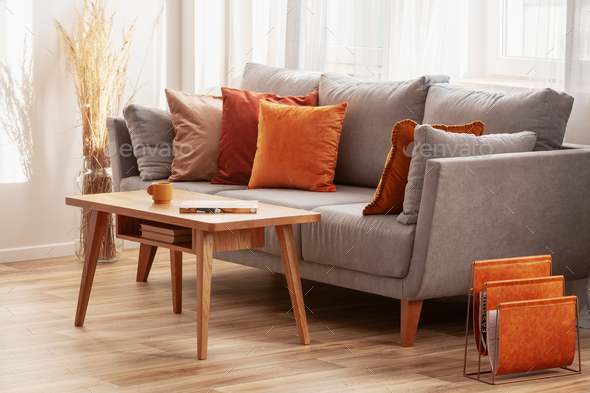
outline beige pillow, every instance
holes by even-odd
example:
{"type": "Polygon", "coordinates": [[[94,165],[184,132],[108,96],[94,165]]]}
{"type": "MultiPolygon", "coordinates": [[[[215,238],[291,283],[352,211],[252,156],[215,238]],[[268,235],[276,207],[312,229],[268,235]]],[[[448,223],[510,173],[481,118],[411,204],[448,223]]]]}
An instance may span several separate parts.
{"type": "Polygon", "coordinates": [[[217,162],[219,151],[223,102],[221,96],[213,96],[187,93],[166,89],[165,93],[170,110],[175,133],[174,146],[175,155],[171,167],[172,173],[168,181],[187,181],[210,180],[217,174],[217,162]]]}

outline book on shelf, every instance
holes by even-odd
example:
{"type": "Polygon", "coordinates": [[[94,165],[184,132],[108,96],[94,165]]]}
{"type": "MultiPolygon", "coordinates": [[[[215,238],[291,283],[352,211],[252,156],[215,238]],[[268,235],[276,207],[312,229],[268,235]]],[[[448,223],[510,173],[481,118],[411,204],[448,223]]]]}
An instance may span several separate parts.
{"type": "Polygon", "coordinates": [[[234,213],[235,214],[253,214],[257,213],[258,201],[230,200],[185,200],[181,202],[180,213],[214,214],[234,213]]]}
{"type": "Polygon", "coordinates": [[[159,233],[165,235],[173,236],[190,235],[192,234],[192,229],[190,228],[169,224],[164,223],[152,222],[148,222],[144,223],[141,223],[140,226],[141,231],[147,231],[155,233],[159,233]]]}
{"type": "Polygon", "coordinates": [[[141,231],[141,237],[147,239],[151,240],[155,240],[170,244],[183,243],[187,243],[192,241],[192,234],[184,235],[171,235],[143,230],[141,231]]]}
{"type": "Polygon", "coordinates": [[[170,224],[154,222],[144,222],[140,223],[141,237],[146,239],[155,240],[171,244],[180,243],[191,242],[192,238],[192,229],[185,227],[170,224]]]}

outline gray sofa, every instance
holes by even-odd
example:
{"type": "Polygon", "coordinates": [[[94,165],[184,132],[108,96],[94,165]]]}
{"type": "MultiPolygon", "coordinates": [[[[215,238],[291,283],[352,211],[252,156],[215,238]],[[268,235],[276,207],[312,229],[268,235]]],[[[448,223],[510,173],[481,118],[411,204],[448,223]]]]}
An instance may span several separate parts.
{"type": "MultiPolygon", "coordinates": [[[[471,91],[453,87],[444,76],[430,76],[403,82],[363,82],[341,74],[322,74],[278,69],[249,63],[244,71],[241,89],[288,95],[307,94],[319,86],[319,105],[328,105],[345,98],[350,103],[343,128],[335,180],[337,192],[319,193],[290,189],[260,189],[246,190],[246,186],[216,185],[205,182],[177,182],[173,188],[233,198],[246,199],[316,211],[322,214],[322,222],[295,226],[294,233],[302,278],[395,298],[402,301],[402,346],[413,345],[417,320],[407,314],[420,312],[423,299],[462,295],[468,292],[470,264],[476,260],[551,253],[554,262],[553,272],[571,280],[590,276],[590,150],[585,146],[566,146],[551,150],[551,143],[560,145],[569,115],[567,97],[552,90],[512,97],[471,91]],[[536,131],[538,136],[536,151],[476,157],[434,159],[428,160],[418,223],[409,225],[398,222],[395,215],[362,216],[362,209],[371,201],[390,147],[391,130],[398,116],[426,123],[462,124],[476,120],[486,122],[486,133],[536,131]],[[536,93],[545,94],[538,99],[530,99],[536,93]],[[384,88],[391,92],[383,96],[384,88]]],[[[273,271],[284,272],[275,231],[267,229],[265,246],[252,253],[248,250],[216,253],[215,258],[273,271]]],[[[135,158],[114,154],[112,161],[115,191],[145,190],[152,181],[141,181],[135,158]]],[[[123,117],[114,117],[107,120],[110,141],[117,148],[131,140],[123,117]]]]}

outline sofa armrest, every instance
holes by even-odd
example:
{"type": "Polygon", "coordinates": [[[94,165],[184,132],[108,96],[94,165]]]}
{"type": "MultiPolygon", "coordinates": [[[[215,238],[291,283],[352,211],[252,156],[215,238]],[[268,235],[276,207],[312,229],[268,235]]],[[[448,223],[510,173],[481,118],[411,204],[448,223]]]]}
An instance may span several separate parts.
{"type": "Polygon", "coordinates": [[[422,299],[467,294],[471,263],[477,260],[532,255],[551,254],[553,258],[553,274],[564,275],[567,280],[581,279],[590,276],[590,150],[585,149],[501,154],[483,157],[432,159],[428,163],[416,232],[413,254],[409,272],[403,283],[404,300],[422,299]]]}
{"type": "Polygon", "coordinates": [[[139,176],[139,172],[136,158],[133,153],[130,135],[123,117],[107,117],[107,129],[109,140],[109,155],[111,160],[114,188],[115,192],[120,191],[120,183],[123,178],[134,176],[139,176]]]}

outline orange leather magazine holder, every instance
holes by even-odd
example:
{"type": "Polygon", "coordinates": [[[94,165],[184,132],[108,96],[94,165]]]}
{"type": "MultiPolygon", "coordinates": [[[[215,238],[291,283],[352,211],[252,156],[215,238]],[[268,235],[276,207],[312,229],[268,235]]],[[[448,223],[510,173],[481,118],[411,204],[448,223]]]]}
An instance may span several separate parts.
{"type": "Polygon", "coordinates": [[[544,277],[524,279],[497,281],[488,282],[483,284],[483,290],[487,295],[487,311],[496,310],[500,303],[545,299],[556,298],[560,298],[564,296],[564,276],[550,276],[544,277]]]}
{"type": "Polygon", "coordinates": [[[577,324],[578,308],[576,296],[564,297],[564,276],[551,276],[551,255],[538,256],[477,261],[472,264],[466,328],[464,368],[464,376],[487,383],[496,384],[495,376],[561,367],[569,371],[581,373],[581,364],[579,340],[579,328],[575,329],[577,324]],[[469,333],[469,316],[471,295],[473,295],[473,323],[476,347],[478,351],[478,368],[476,373],[467,373],[467,353],[469,333]],[[482,371],[480,359],[489,353],[489,371],[482,371]],[[577,336],[579,370],[567,368],[574,362],[577,336]],[[481,374],[492,374],[491,382],[481,379],[481,374]],[[482,336],[479,325],[486,326],[486,332],[482,336]]]}
{"type": "Polygon", "coordinates": [[[484,283],[491,281],[509,280],[542,277],[546,277],[551,275],[551,255],[535,256],[476,261],[472,264],[471,275],[471,285],[470,296],[473,292],[473,322],[475,341],[476,347],[481,355],[487,354],[487,351],[481,343],[480,338],[481,334],[478,321],[481,304],[480,306],[479,296],[484,283]]]}
{"type": "Polygon", "coordinates": [[[559,367],[565,368],[573,363],[576,350],[576,332],[577,296],[572,296],[557,298],[527,301],[504,302],[497,306],[496,346],[499,350],[494,353],[495,366],[492,371],[494,376],[523,372],[527,373],[533,370],[541,370],[559,367]]]}

